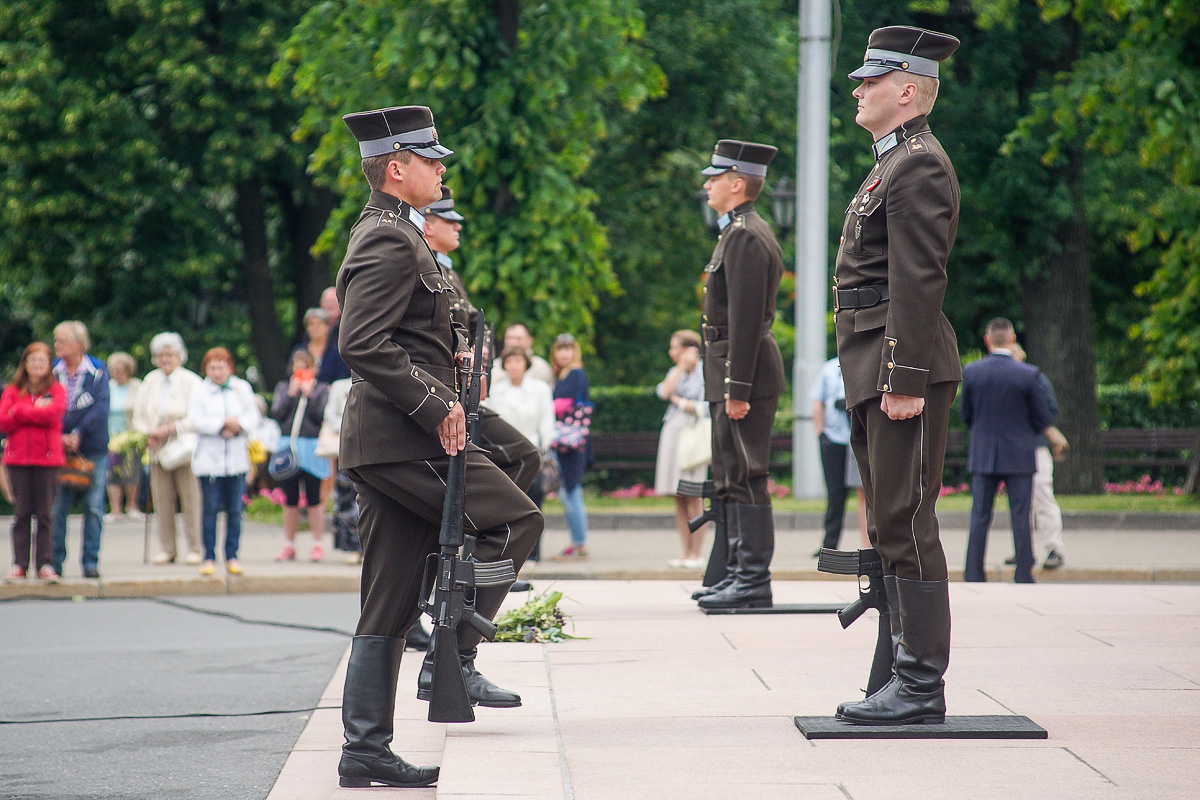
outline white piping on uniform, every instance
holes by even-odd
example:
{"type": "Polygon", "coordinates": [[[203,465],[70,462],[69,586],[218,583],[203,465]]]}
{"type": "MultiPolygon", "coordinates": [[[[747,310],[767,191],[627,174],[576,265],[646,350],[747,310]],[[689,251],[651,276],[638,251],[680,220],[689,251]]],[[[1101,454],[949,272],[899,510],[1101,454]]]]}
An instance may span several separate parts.
{"type": "Polygon", "coordinates": [[[744,461],[745,467],[746,489],[751,501],[755,500],[750,482],[750,459],[742,437],[740,433],[740,420],[736,420],[730,419],[731,425],[731,431],[740,450],[744,461]]]}
{"type": "MultiPolygon", "coordinates": [[[[443,485],[443,487],[448,489],[448,486],[446,482],[428,460],[422,461],[427,465],[443,485]]],[[[464,506],[463,510],[464,518],[471,526],[474,530],[478,531],[479,529],[471,519],[466,511],[465,502],[465,495],[464,497],[464,506]]],[[[446,499],[444,494],[443,499],[443,506],[445,503],[446,499]]],[[[465,475],[464,477],[464,494],[465,492],[465,475]]]]}
{"type": "Polygon", "coordinates": [[[920,511],[924,498],[924,444],[925,428],[924,423],[926,415],[922,413],[919,417],[921,430],[919,440],[919,452],[920,456],[918,473],[919,479],[919,499],[910,524],[918,568],[919,580],[924,580],[923,571],[915,529],[915,520],[920,511]]]}

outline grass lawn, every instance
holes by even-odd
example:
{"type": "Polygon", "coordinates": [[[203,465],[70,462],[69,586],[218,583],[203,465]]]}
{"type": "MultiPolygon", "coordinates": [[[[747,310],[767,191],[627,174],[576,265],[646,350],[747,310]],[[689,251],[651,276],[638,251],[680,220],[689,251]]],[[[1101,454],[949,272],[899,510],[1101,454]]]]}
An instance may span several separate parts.
{"type": "MultiPolygon", "coordinates": [[[[1170,495],[1113,494],[1109,495],[1061,495],[1057,497],[1063,511],[1126,512],[1200,512],[1200,499],[1170,495]]],[[[675,501],[670,497],[614,498],[585,491],[585,505],[590,512],[639,514],[650,513],[672,513],[675,501]]],[[[282,525],[282,509],[266,498],[256,497],[245,510],[244,515],[248,520],[277,525],[282,525]]],[[[779,511],[824,512],[825,500],[801,500],[789,497],[773,499],[774,508],[779,511]]],[[[970,494],[956,494],[940,498],[937,508],[941,512],[969,511],[971,506],[970,494]]],[[[555,499],[549,499],[544,504],[544,512],[551,514],[563,514],[562,503],[555,499]]],[[[1007,496],[1002,494],[996,498],[996,510],[1007,510],[1007,496]]],[[[856,501],[852,495],[848,508],[854,510],[856,501]]],[[[301,529],[307,525],[302,515],[301,529]]]]}

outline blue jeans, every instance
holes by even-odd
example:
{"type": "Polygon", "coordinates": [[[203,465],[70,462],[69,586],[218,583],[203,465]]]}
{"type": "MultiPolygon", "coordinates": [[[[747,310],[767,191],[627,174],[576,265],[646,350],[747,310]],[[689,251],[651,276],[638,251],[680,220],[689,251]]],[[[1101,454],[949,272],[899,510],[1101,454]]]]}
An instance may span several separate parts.
{"type": "Polygon", "coordinates": [[[582,546],[586,545],[588,529],[588,519],[583,499],[582,484],[569,489],[564,487],[557,493],[563,504],[573,546],[582,546]]]}
{"type": "Polygon", "coordinates": [[[217,516],[220,511],[224,510],[226,514],[226,530],[224,552],[226,561],[237,558],[240,539],[245,473],[231,476],[199,476],[202,495],[202,536],[206,560],[215,561],[217,516]]]}
{"type": "MultiPolygon", "coordinates": [[[[97,569],[102,531],[108,461],[109,457],[105,454],[94,459],[94,466],[90,487],[83,493],[84,513],[82,536],[81,566],[85,569],[97,569]]],[[[53,511],[54,527],[54,567],[60,575],[67,556],[66,540],[67,534],[67,519],[74,499],[78,493],[66,487],[60,485],[57,490],[53,511]]]]}

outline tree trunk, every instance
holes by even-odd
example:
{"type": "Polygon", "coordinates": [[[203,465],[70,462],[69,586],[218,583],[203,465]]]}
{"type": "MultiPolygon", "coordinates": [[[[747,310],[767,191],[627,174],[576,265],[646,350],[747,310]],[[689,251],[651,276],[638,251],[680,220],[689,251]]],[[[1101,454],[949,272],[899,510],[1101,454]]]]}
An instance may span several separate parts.
{"type": "Polygon", "coordinates": [[[292,339],[299,341],[304,339],[303,314],[309,308],[318,307],[321,294],[332,282],[333,277],[327,257],[314,258],[310,251],[323,229],[337,201],[332,192],[313,186],[306,180],[299,188],[283,182],[276,187],[291,254],[295,324],[292,339]],[[303,190],[306,200],[302,203],[295,203],[292,189],[303,190]]]}
{"type": "Polygon", "coordinates": [[[1099,494],[1103,487],[1103,466],[1098,415],[1094,345],[1094,323],[1090,287],[1090,262],[1088,232],[1079,187],[1082,170],[1082,154],[1074,151],[1068,155],[1068,164],[1062,171],[1075,199],[1074,213],[1060,224],[1056,238],[1062,247],[1061,252],[1045,254],[1037,275],[1022,282],[1022,310],[1026,329],[1029,361],[1043,370],[1054,386],[1060,409],[1058,425],[1071,444],[1070,458],[1055,467],[1055,491],[1067,494],[1099,494]]]}
{"type": "Polygon", "coordinates": [[[275,308],[275,300],[268,256],[268,241],[265,208],[261,187],[257,180],[247,179],[237,183],[236,214],[242,248],[242,276],[251,326],[251,345],[260,367],[264,387],[269,390],[287,375],[286,360],[286,346],[275,308]]]}
{"type": "Polygon", "coordinates": [[[1198,434],[1196,443],[1193,445],[1189,464],[1187,474],[1184,485],[1184,491],[1189,495],[1200,496],[1200,434],[1198,434]]]}

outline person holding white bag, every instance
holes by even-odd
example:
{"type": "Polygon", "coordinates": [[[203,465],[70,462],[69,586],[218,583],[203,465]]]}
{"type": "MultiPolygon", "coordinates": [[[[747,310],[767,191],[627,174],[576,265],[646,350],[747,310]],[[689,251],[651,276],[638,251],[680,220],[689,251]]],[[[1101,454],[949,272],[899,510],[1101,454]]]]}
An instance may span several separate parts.
{"type": "Polygon", "coordinates": [[[711,425],[708,406],[704,401],[704,384],[703,367],[700,360],[700,336],[692,330],[679,330],[672,335],[668,354],[675,364],[656,388],[656,395],[670,404],[664,416],[656,463],[655,492],[662,496],[675,495],[675,519],[683,547],[683,558],[669,560],[668,567],[675,569],[698,569],[704,566],[700,553],[705,528],[690,533],[687,521],[702,514],[702,498],[677,495],[679,481],[704,482],[711,459],[711,425]]]}
{"type": "Polygon", "coordinates": [[[188,403],[192,391],[203,382],[200,376],[183,367],[187,360],[187,350],[179,333],[163,332],[153,337],[150,343],[151,357],[157,368],[146,376],[135,403],[133,422],[134,429],[148,436],[151,496],[155,512],[161,550],[153,559],[153,564],[173,563],[177,558],[175,507],[177,500],[183,515],[187,548],[186,563],[196,565],[203,562],[201,531],[201,504],[199,483],[191,468],[197,439],[188,420],[188,403]]]}

